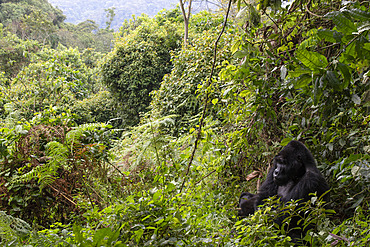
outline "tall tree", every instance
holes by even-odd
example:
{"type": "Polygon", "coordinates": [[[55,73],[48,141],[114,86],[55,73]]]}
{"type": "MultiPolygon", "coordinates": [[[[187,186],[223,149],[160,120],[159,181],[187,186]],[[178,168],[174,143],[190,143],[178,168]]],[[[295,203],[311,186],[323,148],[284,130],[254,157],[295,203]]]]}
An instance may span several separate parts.
{"type": "Polygon", "coordinates": [[[180,0],[180,6],[182,13],[184,21],[184,46],[188,45],[187,44],[189,29],[189,23],[191,11],[192,0],[187,0],[189,1],[184,0],[180,0]],[[186,2],[188,2],[187,11],[186,11],[185,7],[186,2]]]}
{"type": "Polygon", "coordinates": [[[170,52],[172,50],[178,48],[178,42],[179,38],[174,27],[170,25],[160,25],[154,20],[147,17],[142,17],[144,22],[132,32],[125,34],[125,29],[119,34],[124,37],[117,38],[114,49],[108,56],[102,67],[102,78],[104,83],[109,87],[111,92],[116,98],[121,110],[121,116],[126,126],[131,126],[137,124],[140,119],[140,113],[146,112],[152,97],[150,93],[154,90],[158,89],[162,80],[163,76],[171,71],[170,52]]]}
{"type": "Polygon", "coordinates": [[[104,10],[106,13],[107,20],[106,23],[106,29],[108,32],[111,28],[112,23],[116,14],[115,13],[115,9],[117,8],[113,7],[112,8],[104,9],[104,10]]]}

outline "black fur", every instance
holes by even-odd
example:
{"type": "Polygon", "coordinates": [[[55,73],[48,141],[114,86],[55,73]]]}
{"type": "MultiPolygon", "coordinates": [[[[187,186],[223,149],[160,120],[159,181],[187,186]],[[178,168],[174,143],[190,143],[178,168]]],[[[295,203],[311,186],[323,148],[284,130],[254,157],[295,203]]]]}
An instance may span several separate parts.
{"type": "MultiPolygon", "coordinates": [[[[316,166],[316,163],[310,151],[300,141],[291,141],[274,157],[272,169],[270,169],[266,179],[256,195],[246,192],[242,193],[239,202],[240,209],[238,213],[239,216],[244,217],[255,212],[258,206],[262,204],[264,199],[277,195],[283,204],[291,200],[299,200],[306,201],[310,199],[309,193],[316,193],[317,197],[322,195],[330,189],[325,179],[316,166]]],[[[328,192],[324,197],[324,201],[328,201],[328,192]]]]}
{"type": "Polygon", "coordinates": [[[255,207],[257,196],[251,193],[247,192],[243,192],[240,197],[239,201],[239,205],[240,209],[238,213],[239,218],[240,217],[244,217],[248,215],[253,214],[255,210],[255,207]]]}

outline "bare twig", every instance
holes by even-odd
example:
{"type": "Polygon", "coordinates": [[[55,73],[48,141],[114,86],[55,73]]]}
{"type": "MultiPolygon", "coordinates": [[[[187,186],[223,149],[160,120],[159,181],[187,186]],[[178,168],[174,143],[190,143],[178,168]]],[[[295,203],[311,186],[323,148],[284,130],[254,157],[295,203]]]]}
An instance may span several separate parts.
{"type": "Polygon", "coordinates": [[[215,172],[217,171],[215,170],[214,170],[208,174],[205,176],[204,176],[195,183],[194,186],[201,182],[202,180],[208,177],[215,172]]]}
{"type": "Polygon", "coordinates": [[[118,167],[109,161],[107,160],[106,162],[114,168],[123,176],[125,176],[124,172],[123,174],[122,172],[118,167]]]}
{"type": "Polygon", "coordinates": [[[360,34],[358,35],[357,35],[348,42],[344,47],[335,57],[332,61],[332,62],[329,63],[326,68],[328,69],[333,63],[333,62],[337,60],[338,58],[347,48],[348,47],[357,39],[362,35],[360,34]]]}
{"type": "Polygon", "coordinates": [[[311,0],[305,5],[305,7],[307,12],[312,15],[320,18],[323,18],[325,16],[321,16],[316,14],[311,11],[310,11],[309,7],[311,4],[311,0]]]}
{"type": "Polygon", "coordinates": [[[48,185],[48,186],[59,194],[63,197],[68,201],[74,205],[74,206],[78,205],[73,201],[72,201],[69,197],[65,195],[65,193],[55,188],[51,185],[48,185]]]}

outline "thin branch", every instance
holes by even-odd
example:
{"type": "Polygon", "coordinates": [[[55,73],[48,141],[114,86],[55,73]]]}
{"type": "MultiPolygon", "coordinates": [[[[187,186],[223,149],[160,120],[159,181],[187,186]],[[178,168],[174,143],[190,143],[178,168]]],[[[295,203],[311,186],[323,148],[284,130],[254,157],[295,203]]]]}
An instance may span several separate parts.
{"type": "Polygon", "coordinates": [[[193,161],[195,153],[197,149],[201,136],[202,126],[203,126],[206,113],[208,104],[209,97],[209,93],[208,88],[212,81],[212,79],[216,65],[217,55],[217,50],[218,44],[221,38],[221,37],[225,30],[230,10],[231,6],[232,0],[229,0],[228,7],[224,21],[222,30],[221,31],[215,43],[214,50],[214,55],[212,67],[210,75],[207,81],[206,88],[206,96],[204,102],[204,108],[201,116],[196,140],[195,141],[193,150],[188,164],[186,173],[179,193],[181,193],[190,170],[190,167],[193,161]]]}
{"type": "Polygon", "coordinates": [[[192,1],[193,0],[189,0],[188,7],[187,20],[190,20],[191,9],[192,1]]]}
{"type": "Polygon", "coordinates": [[[316,14],[311,11],[310,11],[309,7],[311,4],[311,0],[305,5],[305,7],[307,12],[312,15],[320,18],[324,18],[324,16],[321,16],[316,14]]]}
{"type": "Polygon", "coordinates": [[[321,16],[316,14],[309,10],[309,8],[307,4],[306,6],[306,11],[310,14],[316,17],[320,18],[324,18],[324,16],[321,16]]]}
{"type": "Polygon", "coordinates": [[[208,174],[204,176],[195,183],[194,186],[201,182],[202,180],[208,177],[215,172],[217,171],[215,170],[214,170],[208,174]]]}
{"type": "Polygon", "coordinates": [[[106,162],[114,168],[123,176],[125,176],[125,174],[121,172],[121,170],[116,166],[109,161],[107,160],[106,162]]]}
{"type": "Polygon", "coordinates": [[[51,185],[48,185],[48,186],[59,194],[63,197],[68,201],[74,205],[75,206],[77,206],[77,204],[68,197],[65,195],[65,193],[55,188],[51,185]]]}
{"type": "Polygon", "coordinates": [[[332,62],[329,63],[326,68],[329,68],[333,63],[333,62],[337,60],[340,55],[344,52],[345,52],[346,48],[349,46],[357,39],[362,35],[360,34],[358,35],[357,35],[347,43],[344,47],[335,57],[332,61],[332,62]]]}
{"type": "Polygon", "coordinates": [[[281,32],[283,33],[283,31],[275,21],[273,18],[271,18],[269,14],[267,14],[265,10],[263,10],[263,14],[265,14],[275,25],[280,31],[281,32]]]}
{"type": "Polygon", "coordinates": [[[183,0],[179,0],[180,2],[180,7],[183,15],[186,19],[186,12],[184,8],[184,4],[183,0]]]}

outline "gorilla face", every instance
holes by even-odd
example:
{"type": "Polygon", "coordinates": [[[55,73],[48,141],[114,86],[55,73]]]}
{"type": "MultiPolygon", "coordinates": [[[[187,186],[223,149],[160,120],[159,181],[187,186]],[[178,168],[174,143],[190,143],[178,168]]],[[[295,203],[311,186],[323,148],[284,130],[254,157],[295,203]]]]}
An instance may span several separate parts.
{"type": "Polygon", "coordinates": [[[276,185],[281,186],[285,184],[290,180],[289,173],[289,169],[288,165],[285,164],[283,160],[278,157],[276,157],[274,161],[275,164],[273,174],[273,180],[276,185]]]}

